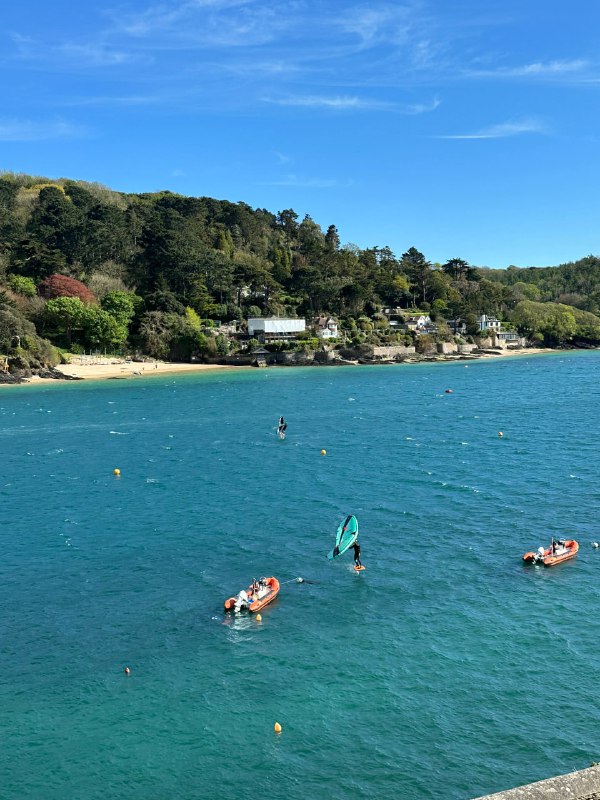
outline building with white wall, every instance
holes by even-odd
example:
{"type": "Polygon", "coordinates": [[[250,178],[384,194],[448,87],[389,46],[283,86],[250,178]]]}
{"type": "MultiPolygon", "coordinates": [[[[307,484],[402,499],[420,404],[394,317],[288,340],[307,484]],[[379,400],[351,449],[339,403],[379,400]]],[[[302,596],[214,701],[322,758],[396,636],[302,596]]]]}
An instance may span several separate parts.
{"type": "Polygon", "coordinates": [[[272,342],[293,339],[300,333],[304,332],[306,327],[304,318],[257,317],[248,319],[247,324],[249,336],[257,339],[262,342],[272,342]]]}

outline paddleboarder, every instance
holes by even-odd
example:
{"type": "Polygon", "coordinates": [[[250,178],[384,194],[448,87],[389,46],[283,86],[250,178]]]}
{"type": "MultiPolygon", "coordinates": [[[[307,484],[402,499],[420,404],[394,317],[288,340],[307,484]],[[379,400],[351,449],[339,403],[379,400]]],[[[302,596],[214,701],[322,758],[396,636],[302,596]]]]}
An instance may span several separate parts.
{"type": "Polygon", "coordinates": [[[281,416],[279,420],[277,431],[280,438],[285,438],[285,433],[287,428],[287,424],[285,421],[283,416],[281,416]]]}
{"type": "Polygon", "coordinates": [[[354,559],[355,567],[361,567],[362,565],[360,559],[360,545],[357,540],[352,546],[354,551],[354,559]]]}

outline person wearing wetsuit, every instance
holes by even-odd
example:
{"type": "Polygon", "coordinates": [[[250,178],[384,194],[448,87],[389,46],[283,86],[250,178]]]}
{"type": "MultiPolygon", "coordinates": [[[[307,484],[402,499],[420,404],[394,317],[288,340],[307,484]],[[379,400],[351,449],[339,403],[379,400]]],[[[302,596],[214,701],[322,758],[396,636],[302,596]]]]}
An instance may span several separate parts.
{"type": "Polygon", "coordinates": [[[282,415],[279,420],[278,429],[278,433],[279,435],[284,434],[287,428],[287,424],[284,419],[282,415]]]}
{"type": "Polygon", "coordinates": [[[353,545],[355,566],[358,567],[362,566],[360,559],[360,546],[357,541],[353,545]]]}

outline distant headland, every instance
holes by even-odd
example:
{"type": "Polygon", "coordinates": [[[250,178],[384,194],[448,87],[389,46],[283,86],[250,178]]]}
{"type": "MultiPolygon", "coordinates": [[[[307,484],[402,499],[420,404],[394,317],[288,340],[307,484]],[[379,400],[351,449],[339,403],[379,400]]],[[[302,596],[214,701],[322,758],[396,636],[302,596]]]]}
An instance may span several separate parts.
{"type": "Polygon", "coordinates": [[[478,357],[533,348],[600,347],[600,258],[592,256],[556,267],[490,270],[451,256],[445,263],[432,263],[414,246],[398,256],[387,247],[362,248],[341,242],[334,223],[324,231],[307,214],[301,221],[291,208],[274,213],[240,203],[161,192],[150,194],[123,194],[96,184],[2,172],[0,182],[0,383],[16,382],[33,377],[72,377],[78,359],[143,365],[139,370],[120,365],[121,377],[158,369],[163,362],[216,367],[237,365],[377,363],[478,357]]]}

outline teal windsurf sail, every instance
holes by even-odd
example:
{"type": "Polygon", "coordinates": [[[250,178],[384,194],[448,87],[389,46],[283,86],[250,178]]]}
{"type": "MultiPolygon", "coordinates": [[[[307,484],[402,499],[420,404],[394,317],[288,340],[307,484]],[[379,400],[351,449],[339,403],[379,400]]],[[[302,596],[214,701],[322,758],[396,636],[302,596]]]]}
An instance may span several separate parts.
{"type": "Polygon", "coordinates": [[[331,552],[326,556],[330,560],[344,553],[356,542],[358,535],[358,521],[354,515],[349,515],[339,526],[337,530],[335,546],[331,552]]]}

